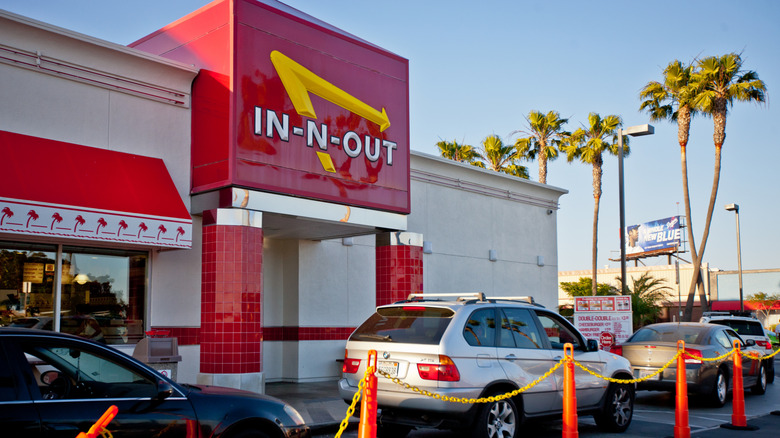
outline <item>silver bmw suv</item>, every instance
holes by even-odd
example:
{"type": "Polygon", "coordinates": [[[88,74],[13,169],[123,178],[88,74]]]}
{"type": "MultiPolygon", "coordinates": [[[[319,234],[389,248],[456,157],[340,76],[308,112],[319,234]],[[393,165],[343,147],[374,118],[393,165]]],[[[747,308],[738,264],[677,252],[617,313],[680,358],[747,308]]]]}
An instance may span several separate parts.
{"type": "MultiPolygon", "coordinates": [[[[487,298],[481,293],[466,295],[434,294],[410,295],[408,300],[380,307],[347,340],[342,378],[339,382],[340,395],[349,404],[365,372],[368,352],[373,349],[378,353],[377,368],[382,372],[412,386],[444,396],[470,399],[504,394],[529,384],[550,370],[562,357],[564,343],[573,343],[574,359],[601,375],[623,379],[632,379],[631,366],[625,358],[599,350],[596,340],[587,340],[562,316],[537,304],[528,298],[487,298]]],[[[401,386],[382,376],[378,376],[378,435],[403,437],[414,428],[426,427],[471,430],[471,437],[518,437],[521,422],[532,418],[561,417],[563,402],[563,368],[559,368],[555,373],[535,386],[512,398],[485,403],[457,403],[425,396],[401,386]]],[[[593,415],[601,429],[614,432],[625,432],[632,419],[635,390],[633,384],[609,383],[576,367],[576,396],[579,415],[593,415]]]]}

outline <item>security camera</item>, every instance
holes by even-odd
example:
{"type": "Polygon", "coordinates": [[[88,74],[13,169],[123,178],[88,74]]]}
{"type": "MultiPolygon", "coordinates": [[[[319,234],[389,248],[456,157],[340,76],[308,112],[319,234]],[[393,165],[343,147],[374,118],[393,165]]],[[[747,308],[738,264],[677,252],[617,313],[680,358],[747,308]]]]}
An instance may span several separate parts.
{"type": "Polygon", "coordinates": [[[553,210],[552,209],[548,209],[547,212],[548,216],[549,215],[553,214],[553,210]]]}

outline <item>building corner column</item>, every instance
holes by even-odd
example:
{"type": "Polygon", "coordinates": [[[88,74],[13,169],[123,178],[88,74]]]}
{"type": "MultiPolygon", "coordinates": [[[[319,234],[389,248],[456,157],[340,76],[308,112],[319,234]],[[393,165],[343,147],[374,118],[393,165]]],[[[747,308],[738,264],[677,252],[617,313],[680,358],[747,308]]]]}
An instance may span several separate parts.
{"type": "Polygon", "coordinates": [[[201,295],[200,371],[196,380],[200,384],[226,386],[260,393],[264,393],[264,382],[262,356],[262,267],[263,245],[262,213],[239,209],[216,209],[203,212],[201,295]]]}
{"type": "Polygon", "coordinates": [[[410,293],[423,293],[423,234],[406,232],[391,232],[376,235],[376,305],[379,306],[406,299],[410,293]]]}

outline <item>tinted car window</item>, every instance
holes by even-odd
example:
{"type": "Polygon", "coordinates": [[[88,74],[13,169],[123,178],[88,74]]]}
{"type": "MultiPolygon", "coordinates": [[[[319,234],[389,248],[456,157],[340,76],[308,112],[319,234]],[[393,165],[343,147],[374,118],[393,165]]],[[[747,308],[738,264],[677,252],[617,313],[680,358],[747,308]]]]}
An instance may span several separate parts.
{"type": "Polygon", "coordinates": [[[401,306],[397,307],[380,308],[351,335],[351,340],[380,342],[414,343],[435,345],[439,343],[444,332],[450,324],[454,313],[451,309],[445,308],[414,306],[401,306]]]}
{"type": "Polygon", "coordinates": [[[52,399],[124,398],[132,398],[151,397],[156,395],[156,382],[122,365],[80,348],[64,344],[54,345],[33,342],[21,346],[24,352],[41,393],[41,398],[52,399]]]}
{"type": "Polygon", "coordinates": [[[720,330],[719,330],[715,332],[714,337],[717,342],[722,346],[726,348],[732,348],[732,345],[730,344],[730,340],[724,331],[720,330]]]}
{"type": "Polygon", "coordinates": [[[740,335],[759,336],[764,336],[764,330],[762,325],[758,322],[741,320],[716,320],[710,322],[715,324],[724,325],[730,327],[740,335]]]}
{"type": "Polygon", "coordinates": [[[542,348],[542,336],[539,332],[534,318],[528,310],[523,309],[505,308],[503,312],[499,347],[508,347],[534,349],[542,348]]]}
{"type": "Polygon", "coordinates": [[[675,342],[682,340],[689,344],[700,344],[706,331],[698,327],[678,326],[670,326],[666,327],[645,327],[640,329],[629,338],[628,342],[675,342]]]}
{"type": "Polygon", "coordinates": [[[736,340],[740,341],[740,345],[744,347],[745,343],[744,342],[736,332],[732,330],[725,330],[726,333],[729,338],[730,342],[730,347],[733,347],[735,339],[736,340]]]}
{"type": "Polygon", "coordinates": [[[537,315],[544,329],[546,335],[549,340],[552,349],[563,349],[566,343],[571,343],[574,349],[578,349],[580,346],[578,338],[570,328],[560,319],[551,314],[545,313],[538,313],[537,315]]]}
{"type": "Polygon", "coordinates": [[[13,401],[19,399],[15,385],[15,381],[11,367],[10,361],[6,357],[5,352],[0,344],[0,401],[13,401]]]}
{"type": "Polygon", "coordinates": [[[483,309],[475,311],[471,314],[463,330],[463,336],[470,345],[486,347],[495,345],[496,326],[495,311],[492,309],[483,309]]]}

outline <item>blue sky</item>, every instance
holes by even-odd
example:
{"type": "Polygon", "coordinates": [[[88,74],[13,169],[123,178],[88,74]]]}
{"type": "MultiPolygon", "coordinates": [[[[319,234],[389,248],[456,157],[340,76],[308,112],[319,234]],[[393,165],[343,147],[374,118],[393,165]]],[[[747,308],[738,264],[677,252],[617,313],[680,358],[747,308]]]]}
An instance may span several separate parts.
{"type": "MultiPolygon", "coordinates": [[[[620,115],[626,127],[650,122],[639,110],[638,91],[650,80],[660,80],[663,68],[674,59],[688,62],[697,57],[742,52],[746,69],[755,70],[768,86],[769,105],[738,103],[729,111],[719,192],[704,261],[725,271],[737,268],[735,217],[722,206],[732,202],[740,205],[743,269],[780,268],[779,240],[776,223],[780,212],[780,135],[774,132],[780,113],[770,102],[780,84],[780,58],[776,49],[780,36],[780,1],[660,0],[652,2],[612,1],[518,1],[396,0],[384,3],[361,0],[286,0],[289,5],[405,57],[410,61],[411,149],[437,155],[436,142],[443,139],[478,145],[486,135],[497,134],[509,143],[517,139],[509,134],[526,126],[524,117],[531,110],[555,110],[571,120],[567,126],[572,131],[587,121],[588,112],[620,115]]],[[[205,0],[34,0],[0,0],[0,8],[116,43],[127,44],[209,3],[205,0]]],[[[637,224],[684,213],[676,125],[655,122],[656,135],[632,139],[632,153],[626,160],[626,224],[637,224]]],[[[590,269],[593,207],[591,167],[559,159],[549,165],[548,184],[570,190],[560,201],[558,238],[559,270],[590,269]]],[[[694,119],[688,151],[694,229],[698,243],[701,239],[713,175],[712,120],[702,117],[694,119]]],[[[605,157],[599,229],[599,266],[619,267],[608,258],[619,258],[617,158],[605,157]]],[[[646,260],[647,265],[666,264],[666,257],[646,260]]],[[[536,163],[527,163],[533,180],[538,178],[536,163]]]]}

